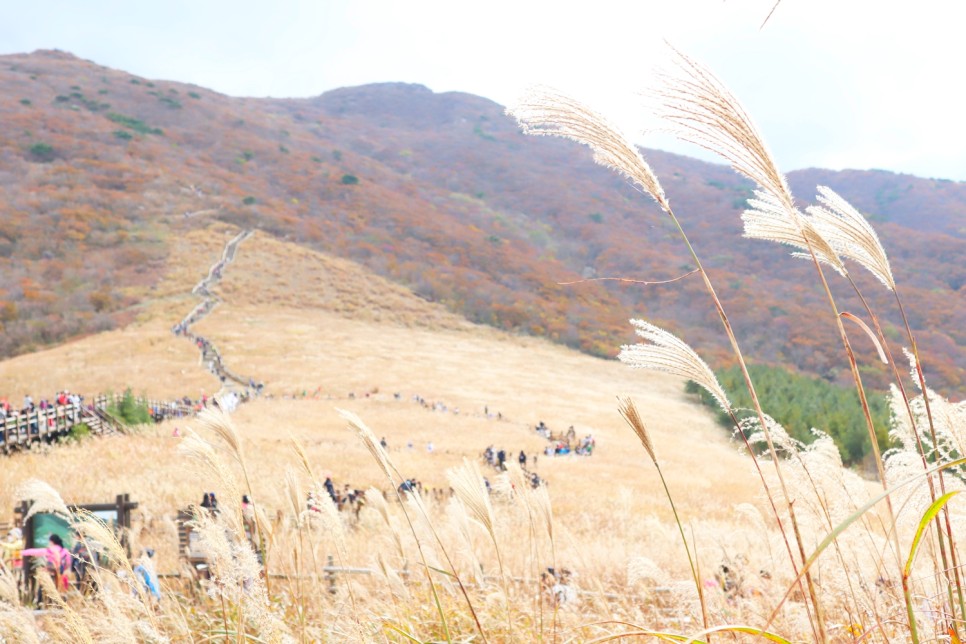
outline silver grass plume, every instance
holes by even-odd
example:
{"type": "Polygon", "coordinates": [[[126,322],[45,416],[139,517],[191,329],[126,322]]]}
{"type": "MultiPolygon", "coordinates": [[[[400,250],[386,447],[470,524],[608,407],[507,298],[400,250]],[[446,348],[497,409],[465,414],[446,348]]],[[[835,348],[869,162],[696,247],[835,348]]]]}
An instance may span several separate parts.
{"type": "Polygon", "coordinates": [[[806,209],[812,224],[828,242],[839,256],[856,262],[868,270],[890,290],[894,291],[896,287],[889,262],[878,236],[867,220],[848,202],[828,187],[818,186],[817,199],[822,206],[812,206],[806,209]]]}
{"type": "Polygon", "coordinates": [[[197,418],[202,427],[210,430],[222,440],[235,460],[240,464],[244,465],[244,457],[241,440],[234,424],[227,413],[220,409],[206,408],[200,412],[197,418]]]}
{"type": "Polygon", "coordinates": [[[902,351],[910,365],[910,377],[916,388],[923,390],[919,379],[917,365],[917,359],[914,353],[905,347],[902,347],[902,351]]]}
{"type": "Polygon", "coordinates": [[[723,410],[729,411],[731,406],[727,396],[708,365],[684,342],[672,334],[654,325],[642,320],[631,319],[631,324],[635,326],[637,334],[647,340],[650,344],[623,345],[617,358],[632,367],[660,371],[692,380],[705,389],[714,397],[723,410]]]}
{"type": "Polygon", "coordinates": [[[14,575],[12,571],[0,564],[0,606],[4,611],[7,610],[21,607],[21,603],[19,587],[19,581],[14,575]]]}
{"type": "Polygon", "coordinates": [[[45,482],[38,479],[29,479],[21,484],[14,492],[14,499],[21,502],[26,501],[32,503],[23,521],[25,521],[37,513],[55,513],[67,517],[71,514],[58,492],[51,486],[45,482]]]}
{"type": "Polygon", "coordinates": [[[366,501],[367,507],[375,510],[380,516],[388,529],[397,553],[402,561],[406,558],[401,535],[397,526],[390,515],[389,507],[382,491],[375,487],[371,487],[366,490],[366,501]]]}
{"type": "Polygon", "coordinates": [[[340,551],[345,551],[345,532],[346,528],[345,521],[323,484],[315,483],[313,487],[313,492],[316,513],[321,520],[322,528],[325,535],[330,538],[340,551]]]}
{"type": "MultiPolygon", "coordinates": [[[[763,414],[767,431],[776,447],[783,449],[789,455],[794,455],[805,449],[805,444],[790,436],[784,427],[768,414],[763,414]]],[[[760,419],[756,416],[752,416],[739,421],[739,429],[747,438],[747,442],[750,444],[767,442],[766,432],[762,430],[760,419]]]]}
{"type": "Polygon", "coordinates": [[[41,642],[49,642],[51,638],[47,633],[43,633],[43,641],[32,611],[20,608],[21,609],[0,611],[0,630],[9,641],[27,644],[41,644],[41,642]]]}
{"type": "Polygon", "coordinates": [[[535,86],[528,89],[515,105],[507,109],[507,114],[517,119],[524,132],[531,135],[557,136],[570,139],[592,148],[594,162],[616,171],[630,180],[651,196],[665,210],[669,208],[668,201],[656,176],[631,140],[605,117],[582,103],[552,88],[544,86],[535,86]]]}
{"type": "Polygon", "coordinates": [[[661,85],[652,92],[659,102],[658,114],[671,125],[671,132],[679,138],[702,147],[723,157],[735,171],[759,185],[752,208],[743,215],[746,237],[769,240],[792,245],[807,251],[810,244],[818,260],[828,264],[844,275],[845,269],[837,255],[821,235],[795,207],[794,200],[784,175],[780,171],[756,126],[734,95],[706,67],[671,47],[673,68],[657,74],[661,85]]]}
{"type": "Polygon", "coordinates": [[[297,529],[302,529],[307,512],[305,504],[306,496],[302,487],[300,478],[292,468],[287,468],[284,475],[285,489],[285,495],[295,519],[297,529]]]}
{"type": "Polygon", "coordinates": [[[541,486],[532,491],[530,497],[537,515],[542,520],[543,524],[552,545],[554,541],[554,526],[553,509],[548,490],[546,486],[541,486]]]}
{"type": "Polygon", "coordinates": [[[496,543],[495,524],[492,508],[482,475],[477,464],[464,459],[462,467],[450,469],[446,473],[447,479],[456,496],[466,508],[470,516],[485,528],[490,535],[492,540],[496,543]]]}
{"type": "Polygon", "coordinates": [[[91,553],[96,551],[106,556],[113,566],[125,565],[128,560],[126,549],[119,541],[115,532],[111,529],[100,519],[92,513],[86,510],[78,510],[71,526],[86,543],[91,553]]]}
{"type": "Polygon", "coordinates": [[[394,481],[390,471],[390,463],[387,454],[370,428],[357,415],[350,411],[336,408],[336,410],[347,422],[349,427],[362,441],[371,454],[380,466],[387,477],[390,481],[394,481]]]}
{"type": "Polygon", "coordinates": [[[794,211],[793,199],[784,176],[778,169],[762,137],[741,104],[730,92],[706,67],[671,47],[673,67],[658,73],[659,86],[652,91],[659,103],[658,114],[671,125],[672,133],[679,138],[697,145],[721,156],[729,162],[733,169],[757,184],[788,212],[794,211]]]}
{"type": "Polygon", "coordinates": [[[618,396],[619,406],[619,412],[638,437],[648,454],[655,463],[657,461],[652,442],[647,429],[632,399],[627,396],[618,396]]]}
{"type": "Polygon", "coordinates": [[[796,209],[789,210],[771,194],[762,190],[755,190],[755,199],[748,199],[749,209],[744,211],[741,217],[744,224],[744,237],[776,242],[794,247],[802,251],[792,253],[795,257],[812,258],[808,251],[810,245],[819,261],[830,266],[843,277],[847,271],[836,250],[813,223],[811,219],[804,216],[796,209]]]}

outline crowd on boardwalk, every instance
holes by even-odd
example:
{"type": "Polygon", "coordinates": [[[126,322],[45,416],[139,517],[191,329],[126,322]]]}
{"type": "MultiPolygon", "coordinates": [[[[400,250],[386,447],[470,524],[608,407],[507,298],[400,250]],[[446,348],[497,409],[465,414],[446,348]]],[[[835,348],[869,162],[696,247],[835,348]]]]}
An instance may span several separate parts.
{"type": "Polygon", "coordinates": [[[13,406],[7,397],[0,397],[0,419],[21,415],[26,415],[31,414],[38,410],[45,411],[54,407],[71,405],[80,408],[83,401],[83,397],[76,394],[71,394],[69,391],[65,390],[57,393],[49,399],[41,398],[37,403],[29,393],[24,396],[22,406],[18,408],[13,406]]]}

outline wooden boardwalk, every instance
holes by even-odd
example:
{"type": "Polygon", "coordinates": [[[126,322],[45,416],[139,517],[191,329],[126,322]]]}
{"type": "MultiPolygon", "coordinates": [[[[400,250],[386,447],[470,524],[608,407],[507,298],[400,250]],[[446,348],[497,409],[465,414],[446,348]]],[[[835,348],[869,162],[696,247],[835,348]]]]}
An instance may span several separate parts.
{"type": "MultiPolygon", "coordinates": [[[[123,424],[111,415],[108,408],[119,403],[124,398],[120,394],[95,396],[91,402],[52,406],[45,409],[38,408],[28,413],[13,412],[0,421],[0,452],[5,454],[17,450],[28,449],[32,444],[44,442],[50,443],[69,434],[72,428],[80,424],[85,424],[93,434],[102,435],[124,432],[123,424]]],[[[147,406],[155,423],[173,417],[193,416],[197,411],[195,406],[179,401],[164,401],[135,398],[136,403],[147,406]]]]}

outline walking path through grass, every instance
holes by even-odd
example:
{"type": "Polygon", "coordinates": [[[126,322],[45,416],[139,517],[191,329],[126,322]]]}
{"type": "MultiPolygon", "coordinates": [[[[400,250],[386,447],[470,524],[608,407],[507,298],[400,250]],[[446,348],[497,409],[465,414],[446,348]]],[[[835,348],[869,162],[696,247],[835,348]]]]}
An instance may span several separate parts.
{"type": "Polygon", "coordinates": [[[246,229],[228,241],[220,259],[211,266],[207,275],[192,288],[192,293],[203,297],[202,302],[192,309],[172,330],[177,335],[184,336],[196,344],[201,352],[202,364],[223,383],[223,388],[230,391],[234,389],[233,385],[240,386],[243,390],[250,389],[256,394],[261,388],[261,383],[257,383],[253,377],[246,378],[229,370],[225,365],[221,354],[210,340],[191,332],[191,326],[203,319],[222,301],[211,289],[214,285],[222,279],[224,268],[233,261],[240,243],[254,234],[254,229],[246,229]]]}

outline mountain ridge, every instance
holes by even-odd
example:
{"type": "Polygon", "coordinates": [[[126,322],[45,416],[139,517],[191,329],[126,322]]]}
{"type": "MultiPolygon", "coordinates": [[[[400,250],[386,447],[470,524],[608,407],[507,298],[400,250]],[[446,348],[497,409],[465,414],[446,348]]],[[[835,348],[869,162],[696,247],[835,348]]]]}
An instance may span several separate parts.
{"type": "MultiPolygon", "coordinates": [[[[0,350],[7,355],[122,322],[128,310],[151,297],[157,274],[180,235],[213,217],[357,261],[476,322],[547,337],[598,355],[614,355],[620,343],[634,340],[626,318],[643,316],[682,335],[716,366],[730,361],[712,309],[693,277],[668,286],[642,287],[595,282],[560,286],[583,278],[618,276],[649,280],[672,279],[690,270],[690,259],[655,205],[614,174],[593,164],[588,150],[567,141],[523,135],[498,103],[461,92],[436,93],[416,84],[392,83],[339,89],[306,99],[234,98],[191,85],[139,78],[61,52],[0,56],[0,117],[8,125],[0,136],[0,318],[6,335],[0,350]]],[[[656,150],[644,150],[708,269],[752,360],[786,363],[833,381],[848,375],[832,325],[802,324],[824,308],[807,263],[792,260],[783,249],[741,238],[740,212],[753,187],[726,167],[656,150]]],[[[789,182],[804,205],[819,183],[832,186],[871,217],[893,261],[932,380],[942,391],[966,385],[966,338],[957,323],[966,313],[960,292],[966,276],[962,261],[966,232],[966,185],[879,171],[834,171],[807,169],[788,173],[789,182]]],[[[892,341],[901,342],[894,308],[872,279],[856,273],[892,341]]],[[[833,283],[841,308],[858,314],[861,306],[841,283],[833,283]]],[[[872,383],[886,383],[882,370],[863,360],[872,383]]],[[[861,360],[873,349],[861,336],[854,340],[861,360]]]]}

